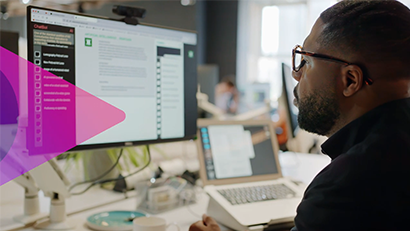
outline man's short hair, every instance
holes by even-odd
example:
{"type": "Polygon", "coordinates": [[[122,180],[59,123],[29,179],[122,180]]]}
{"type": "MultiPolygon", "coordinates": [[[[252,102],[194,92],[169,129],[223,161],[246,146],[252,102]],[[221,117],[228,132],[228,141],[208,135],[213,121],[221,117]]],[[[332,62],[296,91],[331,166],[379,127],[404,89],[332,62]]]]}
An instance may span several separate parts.
{"type": "Polygon", "coordinates": [[[360,56],[363,62],[393,62],[404,70],[394,74],[403,77],[410,77],[410,72],[407,67],[410,63],[410,10],[400,2],[392,0],[373,1],[365,0],[344,0],[327,9],[320,15],[320,19],[325,23],[325,27],[319,38],[319,42],[322,47],[343,51],[360,56]]]}
{"type": "Polygon", "coordinates": [[[220,82],[222,83],[226,83],[227,85],[231,87],[235,87],[235,76],[233,75],[226,75],[228,76],[224,76],[220,82]]]}

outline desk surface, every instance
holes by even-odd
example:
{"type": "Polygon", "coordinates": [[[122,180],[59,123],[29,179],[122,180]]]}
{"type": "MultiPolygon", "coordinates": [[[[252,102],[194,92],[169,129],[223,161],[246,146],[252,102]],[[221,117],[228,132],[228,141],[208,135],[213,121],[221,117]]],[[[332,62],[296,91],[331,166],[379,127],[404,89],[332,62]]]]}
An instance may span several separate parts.
{"type": "MultiPolygon", "coordinates": [[[[75,230],[89,231],[90,229],[85,224],[87,217],[98,212],[117,210],[135,210],[136,206],[136,197],[125,199],[124,195],[117,193],[100,189],[96,187],[83,195],[73,197],[67,200],[67,208],[68,214],[76,212],[68,217],[76,220],[78,225],[75,230]],[[92,207],[101,204],[105,204],[112,201],[113,203],[89,210],[83,211],[80,208],[92,207]]],[[[289,152],[278,155],[284,176],[291,177],[309,184],[316,174],[330,162],[330,158],[324,155],[295,153],[289,152]]],[[[9,230],[13,229],[18,230],[30,231],[35,229],[29,228],[24,228],[12,220],[12,217],[22,213],[23,209],[23,188],[12,182],[10,182],[0,187],[0,196],[1,200],[0,213],[0,230],[9,230]]],[[[189,206],[182,207],[156,215],[165,219],[169,222],[177,222],[182,230],[188,230],[189,226],[200,219],[200,217],[206,210],[209,198],[206,194],[201,193],[198,198],[198,202],[189,206]],[[195,216],[192,212],[193,212],[200,216],[195,216]]],[[[49,198],[42,198],[41,203],[41,210],[45,212],[49,211],[49,198]]]]}

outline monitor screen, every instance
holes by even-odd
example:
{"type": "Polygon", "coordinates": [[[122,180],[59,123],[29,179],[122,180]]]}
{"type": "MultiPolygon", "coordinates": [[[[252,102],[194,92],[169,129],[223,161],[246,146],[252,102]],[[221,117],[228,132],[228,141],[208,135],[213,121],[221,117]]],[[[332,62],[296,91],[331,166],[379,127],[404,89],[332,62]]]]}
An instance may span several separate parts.
{"type": "Polygon", "coordinates": [[[238,124],[234,125],[213,125],[198,127],[202,146],[202,150],[205,167],[208,180],[229,179],[240,177],[245,177],[265,175],[278,173],[274,147],[272,141],[271,133],[268,125],[243,125],[238,124]]]}
{"type": "Polygon", "coordinates": [[[294,80],[291,74],[291,68],[285,64],[283,62],[282,65],[282,76],[283,88],[283,92],[282,94],[286,102],[285,103],[286,113],[288,118],[287,119],[290,125],[289,129],[292,136],[293,137],[295,137],[298,129],[298,122],[297,118],[298,114],[298,109],[293,103],[294,98],[293,91],[295,87],[297,84],[296,80],[294,80]]]}
{"type": "Polygon", "coordinates": [[[253,84],[248,84],[245,88],[245,90],[246,102],[252,106],[254,108],[258,108],[264,106],[265,106],[265,100],[271,98],[270,95],[271,86],[270,83],[251,83],[253,84]]]}
{"type": "MultiPolygon", "coordinates": [[[[76,150],[102,147],[112,147],[189,139],[193,138],[196,133],[197,103],[195,98],[197,81],[196,47],[197,39],[196,33],[185,31],[140,24],[136,26],[127,24],[121,21],[93,16],[83,15],[30,6],[27,8],[28,56],[29,61],[89,93],[122,110],[125,114],[125,120],[80,144],[71,150],[76,150]]],[[[76,126],[76,117],[81,111],[73,110],[66,109],[67,122],[76,126]]],[[[39,99],[36,106],[39,110],[52,99],[39,99]]],[[[44,91],[38,95],[47,97],[44,91]]],[[[29,113],[37,113],[37,110],[29,110],[29,113]]],[[[40,110],[44,115],[48,110],[40,110]]],[[[40,81],[35,83],[41,85],[40,81]]]]}

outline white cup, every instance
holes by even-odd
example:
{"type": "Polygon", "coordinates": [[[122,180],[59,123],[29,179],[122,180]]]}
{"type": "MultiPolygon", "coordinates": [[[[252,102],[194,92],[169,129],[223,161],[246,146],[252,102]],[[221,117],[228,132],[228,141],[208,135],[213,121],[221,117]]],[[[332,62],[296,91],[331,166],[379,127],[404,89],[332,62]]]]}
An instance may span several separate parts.
{"type": "Polygon", "coordinates": [[[168,224],[167,224],[165,219],[158,217],[140,217],[133,220],[133,231],[165,231],[169,226],[173,225],[178,229],[176,230],[180,231],[180,229],[178,225],[174,223],[168,224]]]}

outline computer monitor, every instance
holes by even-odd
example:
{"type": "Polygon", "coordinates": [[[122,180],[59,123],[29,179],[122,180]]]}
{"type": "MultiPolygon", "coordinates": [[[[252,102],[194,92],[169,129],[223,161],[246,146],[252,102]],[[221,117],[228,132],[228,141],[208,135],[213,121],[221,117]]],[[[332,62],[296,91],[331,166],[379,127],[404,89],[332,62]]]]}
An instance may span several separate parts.
{"type": "MultiPolygon", "coordinates": [[[[208,102],[212,104],[215,104],[215,87],[217,86],[219,79],[219,69],[218,65],[212,64],[207,64],[203,65],[198,65],[197,71],[198,81],[198,85],[200,88],[200,92],[206,94],[208,97],[208,102]]],[[[213,116],[212,114],[207,112],[200,108],[198,108],[199,118],[210,118],[213,116]]]]}
{"type": "MultiPolygon", "coordinates": [[[[98,148],[105,148],[193,139],[196,134],[197,104],[196,98],[197,80],[197,72],[196,49],[197,37],[195,32],[142,24],[136,25],[130,25],[118,20],[29,6],[27,12],[28,60],[42,68],[114,106],[122,110],[126,115],[124,121],[79,144],[70,151],[98,148]]],[[[34,123],[35,113],[47,113],[44,109],[51,100],[45,101],[45,97],[54,98],[49,94],[38,93],[38,102],[29,102],[29,123],[34,123]]],[[[77,115],[83,112],[74,110],[66,110],[67,123],[71,123],[75,128],[77,115]]],[[[35,79],[39,91],[46,91],[41,85],[41,80],[35,79]]],[[[45,130],[50,127],[42,126],[43,133],[50,132],[45,130]]],[[[48,140],[42,140],[43,145],[48,140]]]]}
{"type": "Polygon", "coordinates": [[[265,100],[271,99],[270,95],[271,87],[270,83],[251,83],[253,84],[248,84],[245,88],[245,92],[246,102],[253,108],[259,108],[265,106],[265,100]]]}
{"type": "Polygon", "coordinates": [[[0,46],[12,52],[17,55],[19,55],[19,33],[17,32],[6,31],[0,30],[0,46]]]}
{"type": "Polygon", "coordinates": [[[293,138],[296,136],[298,129],[298,122],[297,118],[298,114],[298,109],[293,103],[294,98],[295,98],[293,94],[293,90],[297,83],[293,78],[291,74],[291,68],[287,65],[283,63],[282,64],[282,98],[283,98],[285,102],[283,104],[284,108],[286,112],[287,122],[288,138],[293,138]]]}
{"type": "Polygon", "coordinates": [[[215,88],[218,83],[219,79],[219,69],[218,65],[212,64],[206,64],[204,65],[198,65],[197,71],[198,79],[198,84],[200,87],[201,92],[207,94],[208,96],[208,100],[209,102],[214,104],[215,102],[215,88]]]}

